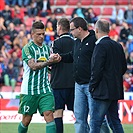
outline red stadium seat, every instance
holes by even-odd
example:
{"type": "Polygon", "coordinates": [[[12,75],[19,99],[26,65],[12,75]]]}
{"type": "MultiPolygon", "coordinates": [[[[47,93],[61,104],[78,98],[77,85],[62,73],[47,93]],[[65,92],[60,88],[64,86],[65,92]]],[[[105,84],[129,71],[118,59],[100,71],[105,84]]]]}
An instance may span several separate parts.
{"type": "Polygon", "coordinates": [[[50,0],[50,5],[54,5],[54,0],[50,0]]]}
{"type": "Polygon", "coordinates": [[[112,12],[113,8],[111,7],[104,7],[102,13],[102,15],[112,15],[112,12]]]}
{"type": "Polygon", "coordinates": [[[105,0],[105,3],[103,4],[108,5],[116,5],[114,4],[118,1],[116,0],[105,0]]]}
{"type": "MultiPolygon", "coordinates": [[[[26,19],[25,24],[27,28],[27,29],[31,28],[33,21],[35,18],[30,18],[30,17],[26,19]]],[[[45,26],[47,21],[47,18],[44,17],[40,17],[40,21],[41,19],[44,24],[45,26]]]]}
{"type": "Polygon", "coordinates": [[[129,3],[133,4],[133,0],[129,0],[131,1],[129,3]]]}
{"type": "Polygon", "coordinates": [[[46,17],[40,17],[40,20],[42,20],[44,24],[45,25],[46,25],[47,19],[46,17]]]}
{"type": "Polygon", "coordinates": [[[103,5],[104,4],[104,0],[93,0],[93,5],[103,5]]]}
{"type": "Polygon", "coordinates": [[[30,17],[26,19],[25,24],[27,27],[31,27],[33,22],[34,18],[30,18],[30,17]]]}
{"type": "Polygon", "coordinates": [[[99,7],[100,8],[96,7],[93,7],[94,14],[95,13],[97,14],[95,15],[100,15],[101,13],[101,8],[99,7]]]}
{"type": "Polygon", "coordinates": [[[67,4],[67,0],[56,0],[55,6],[56,5],[66,5],[67,4]]]}
{"type": "Polygon", "coordinates": [[[74,9],[75,8],[73,8],[69,7],[71,8],[66,8],[65,14],[67,15],[71,15],[74,9]]]}
{"type": "Polygon", "coordinates": [[[128,5],[129,1],[128,3],[128,0],[118,0],[119,5],[128,5]]]}
{"type": "Polygon", "coordinates": [[[81,4],[84,5],[91,5],[92,4],[92,0],[81,0],[81,4]]]}
{"type": "Polygon", "coordinates": [[[4,10],[5,6],[5,0],[1,0],[0,9],[0,11],[4,10]]]}
{"type": "Polygon", "coordinates": [[[80,1],[78,0],[69,0],[68,3],[68,5],[78,5],[76,4],[80,1]]]}

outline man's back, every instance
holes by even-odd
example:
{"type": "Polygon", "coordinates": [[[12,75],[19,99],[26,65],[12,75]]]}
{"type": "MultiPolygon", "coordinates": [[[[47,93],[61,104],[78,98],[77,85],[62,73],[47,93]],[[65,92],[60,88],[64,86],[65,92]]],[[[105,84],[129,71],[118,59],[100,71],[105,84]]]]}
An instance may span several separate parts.
{"type": "MultiPolygon", "coordinates": [[[[60,62],[60,63],[52,65],[51,76],[51,84],[52,88],[56,89],[65,88],[73,88],[74,86],[73,69],[73,63],[66,63],[60,62]]],[[[70,36],[70,35],[66,33],[67,34],[62,34],[59,38],[54,41],[53,48],[53,52],[55,53],[64,54],[69,52],[73,50],[74,45],[74,41],[70,36]]]]}
{"type": "MultiPolygon", "coordinates": [[[[91,86],[91,87],[95,88],[93,95],[95,98],[106,99],[112,99],[116,100],[119,99],[123,99],[123,94],[122,77],[126,70],[126,61],[124,56],[125,56],[121,45],[116,42],[112,40],[108,37],[106,37],[100,41],[96,46],[94,50],[92,61],[93,63],[94,59],[96,63],[97,61],[97,67],[95,67],[95,71],[97,72],[97,78],[93,79],[90,84],[91,86]],[[95,83],[96,82],[98,83],[95,83]],[[115,95],[116,94],[118,95],[115,95]]],[[[92,66],[93,68],[93,64],[92,62],[92,66]]]]}

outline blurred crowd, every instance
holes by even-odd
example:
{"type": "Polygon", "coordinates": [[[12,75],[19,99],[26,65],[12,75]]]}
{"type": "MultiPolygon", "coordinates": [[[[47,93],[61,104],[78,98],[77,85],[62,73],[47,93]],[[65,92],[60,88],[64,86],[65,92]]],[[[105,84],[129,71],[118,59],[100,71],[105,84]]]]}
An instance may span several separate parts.
{"type": "MultiPolygon", "coordinates": [[[[41,18],[47,18],[46,21],[47,19],[45,26],[45,36],[44,43],[45,43],[51,47],[51,42],[57,38],[56,30],[56,26],[58,19],[56,16],[56,12],[52,12],[50,2],[49,0],[4,0],[2,1],[6,4],[1,4],[0,11],[0,82],[1,84],[5,84],[7,86],[12,86],[12,91],[14,91],[15,86],[20,83],[21,85],[23,69],[22,66],[22,49],[24,45],[25,45],[32,40],[30,32],[30,28],[26,26],[27,17],[28,18],[33,18],[32,24],[35,21],[39,21],[43,19],[41,18]]],[[[114,4],[114,10],[112,11],[112,15],[109,20],[111,23],[109,36],[114,40],[120,42],[124,49],[127,60],[127,66],[128,68],[126,73],[124,76],[123,84],[125,89],[125,91],[133,91],[133,7],[130,3],[127,8],[128,9],[123,10],[117,2],[115,6],[114,4]]],[[[73,11],[71,15],[71,18],[79,16],[84,18],[87,20],[88,24],[88,29],[90,29],[94,28],[94,23],[98,20],[99,16],[94,12],[92,6],[87,9],[82,6],[80,2],[78,2],[73,11]]],[[[61,17],[65,17],[64,15],[61,17]]]]}

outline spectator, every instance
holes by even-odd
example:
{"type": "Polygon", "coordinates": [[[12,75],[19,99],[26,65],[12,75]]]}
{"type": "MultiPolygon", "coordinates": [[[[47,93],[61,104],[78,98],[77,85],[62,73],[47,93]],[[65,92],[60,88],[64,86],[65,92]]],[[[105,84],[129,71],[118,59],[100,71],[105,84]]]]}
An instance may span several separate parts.
{"type": "Polygon", "coordinates": [[[86,9],[85,16],[85,17],[88,23],[90,24],[94,24],[97,20],[98,18],[96,14],[93,10],[94,9],[90,7],[87,11],[86,9]]]}
{"type": "Polygon", "coordinates": [[[17,30],[15,30],[15,26],[14,23],[11,22],[8,27],[7,29],[7,33],[10,37],[11,42],[13,42],[16,37],[18,34],[17,30]]]}
{"type": "Polygon", "coordinates": [[[55,33],[52,26],[52,23],[49,21],[46,26],[45,33],[45,40],[43,41],[45,41],[47,45],[51,46],[51,42],[55,39],[54,38],[55,33]]]}
{"type": "Polygon", "coordinates": [[[133,27],[133,9],[131,4],[129,4],[128,7],[127,11],[126,9],[124,13],[124,18],[127,23],[132,25],[132,29],[133,27]]]}
{"type": "Polygon", "coordinates": [[[10,59],[11,57],[11,56],[13,53],[14,52],[18,53],[17,54],[17,59],[18,57],[21,61],[22,55],[22,51],[19,44],[15,44],[17,45],[14,45],[13,49],[12,49],[8,52],[9,54],[10,59]]]}
{"type": "Polygon", "coordinates": [[[6,4],[12,7],[13,7],[17,4],[17,0],[5,0],[6,4]]]}
{"type": "Polygon", "coordinates": [[[110,28],[109,37],[113,40],[118,41],[119,35],[117,30],[116,29],[116,24],[114,23],[112,23],[110,28]]]}
{"type": "Polygon", "coordinates": [[[130,54],[131,51],[132,53],[133,49],[133,35],[129,35],[128,37],[127,46],[128,50],[128,54],[130,54]]]}
{"type": "Polygon", "coordinates": [[[133,51],[131,51],[127,59],[127,71],[132,74],[133,74],[133,51]]]}
{"type": "Polygon", "coordinates": [[[34,0],[32,0],[29,6],[28,7],[27,12],[29,17],[33,17],[37,16],[39,11],[37,7],[37,2],[34,0]]]}
{"type": "Polygon", "coordinates": [[[7,34],[7,31],[5,26],[4,25],[4,18],[0,17],[0,36],[2,37],[7,34]]]}
{"type": "Polygon", "coordinates": [[[128,36],[132,34],[133,34],[133,33],[132,29],[128,26],[127,22],[123,21],[122,25],[122,29],[120,31],[120,36],[119,36],[121,41],[122,41],[125,45],[128,39],[128,36]]]}
{"type": "Polygon", "coordinates": [[[14,45],[19,44],[20,48],[21,48],[28,43],[28,40],[26,36],[25,36],[23,31],[22,30],[20,31],[19,32],[18,36],[14,39],[13,44],[14,45]]]}
{"type": "Polygon", "coordinates": [[[8,57],[8,53],[12,48],[12,42],[10,40],[10,36],[9,35],[5,35],[4,38],[4,45],[3,45],[1,50],[2,54],[4,57],[4,58],[8,59],[6,58],[10,58],[8,57]]]}
{"type": "Polygon", "coordinates": [[[128,71],[124,74],[123,79],[124,79],[123,82],[124,91],[127,92],[133,92],[133,75],[129,72],[128,71]]]}
{"type": "Polygon", "coordinates": [[[18,5],[21,7],[25,6],[23,7],[25,7],[29,5],[31,0],[17,0],[18,5]]]}
{"type": "Polygon", "coordinates": [[[27,34],[28,43],[29,42],[33,41],[32,40],[31,34],[27,34]]]}
{"type": "Polygon", "coordinates": [[[23,23],[21,24],[20,25],[20,30],[19,28],[20,32],[22,30],[27,37],[27,33],[28,34],[31,32],[26,29],[26,25],[23,23]]]}
{"type": "Polygon", "coordinates": [[[48,23],[50,21],[52,24],[53,30],[56,31],[57,21],[57,19],[55,13],[51,13],[50,16],[47,21],[48,23]]]}
{"type": "Polygon", "coordinates": [[[117,25],[121,25],[123,21],[124,17],[124,11],[121,9],[120,8],[118,2],[117,4],[116,2],[115,7],[113,10],[112,15],[110,19],[110,20],[112,23],[116,23],[117,25]]]}
{"type": "Polygon", "coordinates": [[[20,59],[18,57],[17,52],[13,52],[11,56],[11,58],[10,58],[8,63],[13,63],[13,67],[15,68],[16,75],[18,78],[20,71],[20,59]]]}
{"type": "Polygon", "coordinates": [[[2,54],[1,50],[4,45],[4,43],[3,36],[0,36],[0,56],[2,54]]]}
{"type": "Polygon", "coordinates": [[[10,9],[9,5],[5,5],[5,7],[3,11],[2,12],[2,16],[4,19],[4,23],[7,28],[9,24],[12,20],[12,13],[10,9]]]}
{"type": "Polygon", "coordinates": [[[2,54],[0,54],[0,84],[3,84],[4,82],[4,75],[6,68],[4,61],[4,56],[3,58],[2,54]]]}
{"type": "Polygon", "coordinates": [[[12,92],[14,92],[14,91],[18,77],[17,76],[17,71],[14,67],[12,62],[10,62],[7,67],[5,73],[4,78],[4,82],[6,86],[11,86],[12,88],[12,92]]]}
{"type": "Polygon", "coordinates": [[[49,0],[43,0],[42,3],[38,3],[38,7],[40,5],[41,6],[40,9],[41,9],[40,14],[41,17],[45,17],[49,14],[51,13],[51,9],[50,2],[49,0]]]}
{"type": "Polygon", "coordinates": [[[41,20],[40,16],[35,16],[33,22],[32,23],[37,21],[41,21],[41,20]]]}
{"type": "Polygon", "coordinates": [[[79,17],[85,18],[85,14],[86,10],[84,7],[83,9],[80,1],[79,3],[78,1],[77,6],[73,11],[71,17],[74,18],[75,16],[75,15],[79,17]]]}
{"type": "Polygon", "coordinates": [[[12,15],[13,21],[12,21],[16,26],[19,25],[24,22],[24,11],[17,5],[15,5],[12,15]]]}
{"type": "Polygon", "coordinates": [[[118,42],[122,45],[125,55],[125,56],[127,60],[128,54],[128,50],[126,45],[123,41],[119,40],[118,42]]]}

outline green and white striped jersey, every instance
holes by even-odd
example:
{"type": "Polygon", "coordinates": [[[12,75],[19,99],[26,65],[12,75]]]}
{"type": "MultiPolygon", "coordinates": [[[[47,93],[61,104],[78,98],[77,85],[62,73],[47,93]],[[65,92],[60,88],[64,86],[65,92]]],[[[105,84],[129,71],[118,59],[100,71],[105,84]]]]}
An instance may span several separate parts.
{"type": "Polygon", "coordinates": [[[41,46],[36,45],[32,40],[31,42],[24,46],[22,50],[23,67],[24,68],[23,79],[21,87],[21,94],[35,95],[38,94],[46,93],[47,91],[51,91],[50,83],[48,79],[48,67],[45,67],[39,70],[37,70],[33,71],[28,65],[28,60],[31,60],[29,59],[34,58],[36,62],[37,60],[37,59],[41,57],[45,57],[47,59],[49,58],[50,52],[50,48],[46,45],[44,44],[41,46]]]}

